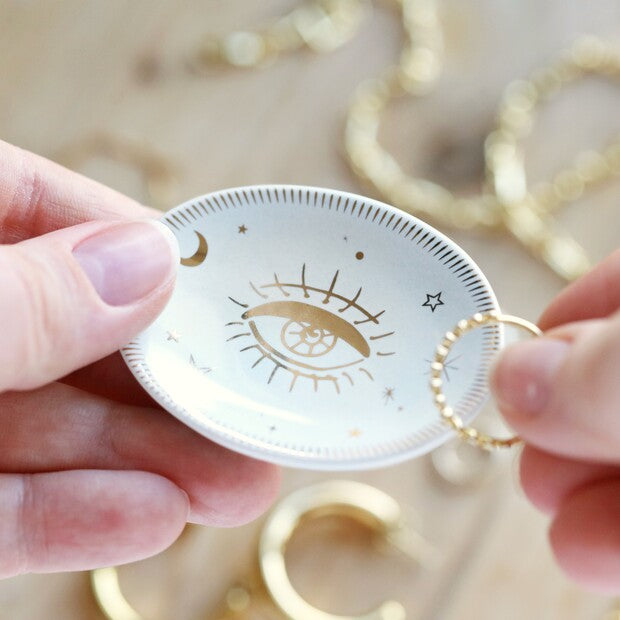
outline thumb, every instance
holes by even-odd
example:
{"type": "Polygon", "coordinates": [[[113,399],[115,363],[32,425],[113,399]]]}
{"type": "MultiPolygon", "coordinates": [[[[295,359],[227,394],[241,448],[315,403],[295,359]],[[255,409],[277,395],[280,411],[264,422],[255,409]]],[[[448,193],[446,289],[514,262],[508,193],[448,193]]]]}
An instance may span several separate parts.
{"type": "Polygon", "coordinates": [[[553,331],[540,338],[513,345],[504,352],[495,366],[491,379],[492,390],[507,421],[526,441],[546,451],[578,459],[613,462],[620,462],[620,330],[620,313],[608,319],[587,321],[566,326],[553,331]]]}
{"type": "Polygon", "coordinates": [[[178,247],[173,234],[162,223],[145,220],[134,222],[91,222],[60,230],[13,245],[0,246],[0,392],[10,389],[30,389],[46,383],[109,354],[124,344],[152,321],[163,308],[172,291],[178,260],[178,247]]]}

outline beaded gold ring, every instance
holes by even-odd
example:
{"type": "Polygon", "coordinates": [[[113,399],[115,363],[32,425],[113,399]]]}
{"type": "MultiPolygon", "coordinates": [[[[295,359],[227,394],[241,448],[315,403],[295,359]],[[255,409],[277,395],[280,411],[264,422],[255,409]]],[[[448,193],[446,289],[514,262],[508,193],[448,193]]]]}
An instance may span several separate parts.
{"type": "Polygon", "coordinates": [[[483,433],[474,428],[465,426],[463,420],[447,403],[443,388],[443,381],[442,376],[447,358],[452,347],[461,337],[473,329],[487,325],[504,323],[519,327],[529,332],[535,336],[541,336],[543,332],[534,324],[520,317],[492,312],[483,314],[477,313],[470,318],[459,321],[456,326],[445,334],[441,342],[436,349],[434,359],[431,365],[431,375],[430,386],[434,396],[434,402],[438,409],[442,418],[456,431],[461,438],[469,443],[486,450],[491,450],[511,447],[522,440],[517,436],[503,439],[493,437],[483,433]]]}

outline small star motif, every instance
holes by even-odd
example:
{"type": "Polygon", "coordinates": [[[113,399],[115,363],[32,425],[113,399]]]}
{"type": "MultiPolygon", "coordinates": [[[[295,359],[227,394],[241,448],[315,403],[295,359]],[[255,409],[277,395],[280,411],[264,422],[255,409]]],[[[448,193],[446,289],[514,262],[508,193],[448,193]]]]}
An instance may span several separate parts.
{"type": "Polygon", "coordinates": [[[388,388],[386,387],[383,392],[382,397],[383,398],[386,405],[390,400],[394,400],[394,394],[395,388],[388,388]]]}
{"type": "Polygon", "coordinates": [[[170,330],[168,331],[167,332],[167,341],[173,341],[179,344],[180,336],[175,330],[170,330]]]}
{"type": "Polygon", "coordinates": [[[238,227],[238,230],[239,234],[245,234],[247,231],[247,227],[244,225],[242,225],[238,227]]]}
{"type": "Polygon", "coordinates": [[[441,298],[442,291],[434,295],[426,293],[426,301],[421,305],[424,307],[429,307],[433,313],[438,306],[445,305],[441,298]]]}
{"type": "Polygon", "coordinates": [[[359,429],[356,428],[349,431],[349,435],[352,437],[357,437],[361,436],[362,432],[360,429],[359,429]]]}
{"type": "Polygon", "coordinates": [[[204,374],[211,372],[212,368],[208,367],[199,367],[196,362],[193,356],[194,355],[190,355],[190,359],[189,361],[191,365],[204,374]]]}

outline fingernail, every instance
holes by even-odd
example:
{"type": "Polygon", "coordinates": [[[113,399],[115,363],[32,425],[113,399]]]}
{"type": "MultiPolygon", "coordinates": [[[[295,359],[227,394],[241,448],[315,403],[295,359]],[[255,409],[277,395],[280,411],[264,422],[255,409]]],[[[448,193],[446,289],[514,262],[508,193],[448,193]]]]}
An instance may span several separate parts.
{"type": "Polygon", "coordinates": [[[172,232],[164,225],[157,221],[143,220],[145,221],[117,224],[86,239],[74,248],[73,254],[103,301],[111,306],[121,306],[137,302],[168,281],[175,271],[179,261],[178,244],[172,232]]]}
{"type": "Polygon", "coordinates": [[[570,348],[567,342],[546,338],[541,338],[512,345],[500,356],[491,373],[491,386],[500,407],[517,415],[534,416],[544,411],[553,391],[553,381],[570,348]]]}

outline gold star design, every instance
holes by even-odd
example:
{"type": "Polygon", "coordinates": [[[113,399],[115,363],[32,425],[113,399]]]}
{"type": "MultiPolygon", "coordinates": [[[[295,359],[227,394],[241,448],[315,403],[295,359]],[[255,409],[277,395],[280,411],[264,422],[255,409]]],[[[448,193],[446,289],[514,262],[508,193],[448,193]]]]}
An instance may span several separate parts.
{"type": "Polygon", "coordinates": [[[387,386],[384,390],[382,397],[383,397],[385,404],[387,404],[390,400],[394,400],[394,394],[395,388],[387,388],[387,386]]]}
{"type": "Polygon", "coordinates": [[[175,330],[170,330],[168,331],[167,332],[167,341],[173,341],[179,344],[180,336],[175,330]]]}
{"type": "Polygon", "coordinates": [[[358,437],[362,435],[362,431],[360,429],[354,428],[356,429],[352,429],[349,431],[349,435],[352,437],[358,437]]]}
{"type": "Polygon", "coordinates": [[[247,227],[244,225],[242,225],[238,227],[238,232],[241,234],[245,234],[247,231],[247,227]]]}

